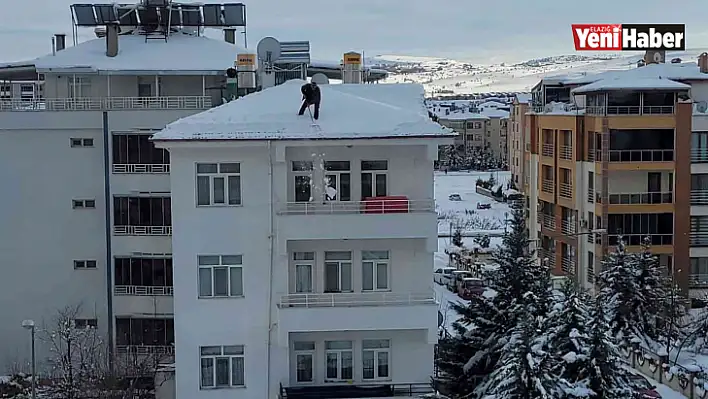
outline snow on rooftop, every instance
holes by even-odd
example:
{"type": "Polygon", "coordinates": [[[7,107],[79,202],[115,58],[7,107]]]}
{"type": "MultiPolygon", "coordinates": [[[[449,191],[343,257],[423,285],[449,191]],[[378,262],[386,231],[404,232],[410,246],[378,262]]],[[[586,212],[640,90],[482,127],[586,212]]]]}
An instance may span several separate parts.
{"type": "Polygon", "coordinates": [[[530,94],[526,93],[517,93],[516,96],[518,103],[528,103],[530,102],[532,98],[530,94]]]}
{"type": "Polygon", "coordinates": [[[667,78],[655,77],[645,77],[628,76],[621,78],[617,77],[613,78],[602,79],[590,84],[573,89],[571,93],[576,94],[580,94],[606,90],[620,90],[624,89],[633,90],[678,90],[689,89],[690,85],[678,82],[667,78]]]}
{"type": "Polygon", "coordinates": [[[40,57],[33,61],[36,68],[40,71],[75,68],[88,68],[94,71],[119,72],[151,71],[160,74],[168,74],[173,71],[183,75],[189,72],[203,74],[207,72],[220,73],[232,66],[238,53],[246,50],[224,41],[182,33],[174,33],[166,40],[150,40],[146,42],[143,35],[119,35],[118,55],[114,57],[106,56],[106,38],[90,40],[51,54],[40,57]]]}
{"type": "Polygon", "coordinates": [[[225,140],[330,139],[385,138],[423,136],[430,137],[455,137],[455,133],[430,120],[424,101],[424,87],[416,84],[356,84],[320,85],[322,97],[319,119],[314,127],[307,111],[303,116],[296,115],[302,99],[300,88],[305,82],[301,80],[292,80],[280,85],[248,95],[210,110],[175,121],[153,136],[155,140],[225,140]]]}
{"type": "Polygon", "coordinates": [[[490,119],[490,117],[481,113],[470,112],[467,110],[459,110],[455,111],[451,111],[448,115],[443,112],[434,112],[440,119],[451,120],[474,120],[472,119],[481,120],[486,120],[490,119]]]}
{"type": "Polygon", "coordinates": [[[510,112],[502,109],[490,108],[486,108],[482,110],[481,109],[481,113],[486,116],[490,118],[508,118],[510,114],[510,112]]]}
{"type": "Polygon", "coordinates": [[[673,64],[669,63],[649,64],[644,66],[621,70],[613,70],[590,74],[585,73],[560,75],[544,78],[544,83],[549,84],[553,84],[562,83],[568,85],[587,84],[606,79],[614,79],[619,78],[624,79],[631,78],[635,79],[642,78],[662,78],[666,79],[686,81],[697,80],[708,80],[708,74],[701,72],[696,62],[682,63],[673,64]]]}

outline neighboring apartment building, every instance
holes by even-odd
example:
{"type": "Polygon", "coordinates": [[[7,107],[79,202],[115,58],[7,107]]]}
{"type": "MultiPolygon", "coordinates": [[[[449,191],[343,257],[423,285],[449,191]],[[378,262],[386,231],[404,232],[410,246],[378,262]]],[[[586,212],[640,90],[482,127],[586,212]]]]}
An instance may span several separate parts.
{"type": "Polygon", "coordinates": [[[475,150],[481,150],[486,148],[486,144],[487,125],[490,121],[490,118],[482,114],[467,112],[451,112],[448,114],[437,114],[438,118],[438,123],[455,131],[459,134],[455,139],[454,145],[462,148],[464,152],[469,152],[475,150]]]}
{"type": "Polygon", "coordinates": [[[478,110],[469,104],[452,107],[443,107],[434,105],[429,108],[432,113],[438,117],[438,121],[441,125],[451,128],[459,134],[455,141],[455,145],[467,152],[474,150],[487,150],[496,160],[507,161],[508,156],[507,137],[509,112],[504,109],[504,104],[492,101],[481,104],[486,106],[478,110]]]}
{"type": "Polygon", "coordinates": [[[296,116],[292,101],[299,98],[301,81],[292,81],[249,96],[216,109],[175,122],[153,137],[158,147],[170,150],[173,221],[173,244],[176,326],[176,399],[217,398],[271,399],[280,394],[299,392],[302,397],[336,397],[339,389],[350,391],[360,385],[428,384],[433,371],[433,352],[437,337],[437,307],[431,285],[433,256],[438,247],[433,184],[433,164],[440,144],[451,144],[454,133],[429,120],[423,101],[423,88],[418,85],[320,85],[326,106],[315,126],[308,116],[296,116]]]}
{"type": "Polygon", "coordinates": [[[661,263],[673,269],[677,284],[689,292],[706,285],[708,268],[708,221],[704,191],[708,188],[708,169],[702,170],[708,150],[706,103],[708,99],[708,67],[704,53],[701,67],[693,63],[671,64],[650,64],[632,69],[579,77],[553,77],[540,82],[533,91],[533,112],[527,115],[530,139],[529,185],[531,234],[538,238],[541,258],[545,258],[558,274],[575,272],[582,283],[591,288],[603,255],[617,243],[618,234],[622,234],[630,251],[637,251],[644,237],[649,237],[653,253],[658,255],[661,263]],[[606,234],[588,234],[595,229],[607,229],[606,234]]]}
{"type": "Polygon", "coordinates": [[[512,104],[509,119],[507,137],[508,161],[511,174],[511,178],[518,190],[526,193],[528,190],[528,175],[529,161],[526,150],[530,150],[530,139],[526,129],[528,106],[531,96],[526,94],[517,94],[512,104]]]}

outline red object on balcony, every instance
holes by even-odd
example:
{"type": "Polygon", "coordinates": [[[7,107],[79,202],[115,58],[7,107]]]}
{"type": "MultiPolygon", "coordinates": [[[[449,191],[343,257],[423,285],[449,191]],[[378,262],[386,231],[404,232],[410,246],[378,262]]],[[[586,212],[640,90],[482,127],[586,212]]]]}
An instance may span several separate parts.
{"type": "Polygon", "coordinates": [[[362,212],[375,214],[386,213],[409,213],[409,199],[405,196],[383,196],[381,197],[368,197],[363,200],[362,212]]]}

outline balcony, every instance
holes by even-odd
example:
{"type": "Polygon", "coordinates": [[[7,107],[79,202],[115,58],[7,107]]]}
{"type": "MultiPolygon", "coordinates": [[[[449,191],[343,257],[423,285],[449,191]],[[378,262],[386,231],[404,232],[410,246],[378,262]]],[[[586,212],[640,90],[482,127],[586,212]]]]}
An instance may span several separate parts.
{"type": "Polygon", "coordinates": [[[561,263],[561,267],[563,272],[569,275],[575,275],[576,271],[576,269],[575,260],[569,257],[563,256],[562,259],[561,263]]]}
{"type": "Polygon", "coordinates": [[[690,200],[692,205],[708,205],[708,190],[692,190],[690,196],[690,200]]]}
{"type": "Polygon", "coordinates": [[[543,248],[539,250],[539,257],[545,264],[551,268],[555,268],[555,252],[551,250],[543,248]]]}
{"type": "MultiPolygon", "coordinates": [[[[631,246],[641,246],[648,238],[650,245],[654,246],[667,245],[673,245],[673,234],[647,233],[636,234],[634,233],[624,233],[622,237],[626,245],[631,246]]],[[[616,246],[618,243],[618,235],[608,235],[606,237],[610,246],[616,246]]],[[[705,237],[708,238],[708,233],[705,237]]],[[[708,246],[708,239],[706,243],[708,246]]]]}
{"type": "Polygon", "coordinates": [[[437,304],[433,289],[422,292],[380,292],[289,294],[282,296],[279,302],[279,340],[286,344],[289,332],[343,331],[370,330],[427,330],[428,342],[436,342],[437,336],[437,304]]]}
{"type": "Polygon", "coordinates": [[[576,233],[576,230],[575,223],[569,220],[562,220],[561,227],[561,232],[566,235],[572,235],[576,233]]]}
{"type": "Polygon", "coordinates": [[[708,148],[693,148],[695,149],[691,149],[691,162],[696,163],[708,163],[708,148]]]}
{"type": "Polygon", "coordinates": [[[551,215],[543,214],[542,217],[542,225],[543,227],[551,230],[555,230],[556,226],[555,216],[551,215]]]}
{"type": "Polygon", "coordinates": [[[674,106],[641,106],[637,105],[635,106],[590,106],[586,107],[586,115],[609,115],[613,116],[618,115],[668,115],[674,113],[674,106]]]}
{"type": "Polygon", "coordinates": [[[170,174],[170,164],[112,164],[112,172],[115,174],[170,174]]]}
{"type": "Polygon", "coordinates": [[[559,188],[559,196],[569,199],[573,197],[573,191],[572,184],[568,183],[560,183],[559,188]]]}
{"type": "Polygon", "coordinates": [[[295,202],[282,203],[279,208],[280,222],[280,236],[286,239],[327,239],[333,237],[348,239],[381,238],[429,238],[437,235],[437,217],[434,200],[410,200],[403,196],[395,196],[359,201],[295,202]]]}
{"type": "Polygon", "coordinates": [[[673,192],[648,192],[646,193],[617,193],[609,195],[609,204],[614,205],[642,205],[665,204],[673,204],[673,192]]]}
{"type": "Polygon", "coordinates": [[[542,182],[542,191],[546,193],[553,194],[554,192],[554,188],[555,184],[553,180],[543,179],[542,182]]]}
{"type": "Polygon", "coordinates": [[[654,150],[609,150],[609,161],[612,162],[674,162],[674,149],[656,149],[654,150]]]}
{"type": "Polygon", "coordinates": [[[0,111],[16,111],[20,112],[45,111],[106,111],[129,110],[170,110],[193,109],[199,110],[212,108],[211,96],[165,96],[163,97],[120,97],[98,98],[72,98],[25,100],[17,99],[0,101],[0,111]]]}
{"type": "Polygon", "coordinates": [[[544,156],[553,157],[554,155],[554,145],[552,144],[543,144],[542,147],[542,155],[544,156]]]}
{"type": "Polygon", "coordinates": [[[708,285],[708,274],[690,274],[689,277],[689,283],[691,287],[699,288],[707,287],[708,285]]]}
{"type": "Polygon", "coordinates": [[[564,145],[560,147],[560,159],[567,160],[571,160],[573,159],[572,146],[564,145]]]}
{"type": "Polygon", "coordinates": [[[408,398],[417,397],[429,397],[426,395],[436,393],[430,383],[403,383],[399,384],[386,381],[381,382],[359,383],[350,382],[346,384],[302,385],[297,385],[292,387],[280,385],[280,391],[279,398],[284,399],[302,399],[325,398],[381,398],[404,397],[408,398]]]}
{"type": "Polygon", "coordinates": [[[172,236],[172,226],[129,226],[123,225],[121,226],[113,226],[113,234],[117,236],[172,236]]]}
{"type": "Polygon", "coordinates": [[[114,295],[139,296],[173,296],[174,291],[172,286],[146,286],[124,285],[118,285],[114,287],[114,295]]]}
{"type": "Polygon", "coordinates": [[[174,355],[174,345],[116,345],[116,352],[119,354],[151,355],[165,355],[169,356],[174,355]]]}
{"type": "Polygon", "coordinates": [[[690,246],[704,247],[708,246],[708,232],[691,232],[690,235],[690,246]]]}

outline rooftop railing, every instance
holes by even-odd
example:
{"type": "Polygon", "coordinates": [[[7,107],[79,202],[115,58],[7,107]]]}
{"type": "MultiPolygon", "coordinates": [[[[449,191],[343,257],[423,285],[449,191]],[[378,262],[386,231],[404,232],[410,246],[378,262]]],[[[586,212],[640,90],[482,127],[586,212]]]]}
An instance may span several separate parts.
{"type": "Polygon", "coordinates": [[[125,110],[153,110],[176,109],[208,109],[212,107],[211,97],[205,96],[163,96],[161,97],[117,97],[95,98],[55,98],[24,100],[20,99],[0,100],[0,111],[15,111],[19,112],[28,111],[102,111],[125,110]]]}

